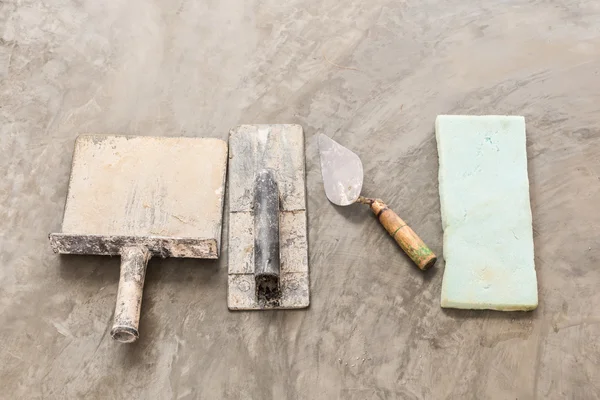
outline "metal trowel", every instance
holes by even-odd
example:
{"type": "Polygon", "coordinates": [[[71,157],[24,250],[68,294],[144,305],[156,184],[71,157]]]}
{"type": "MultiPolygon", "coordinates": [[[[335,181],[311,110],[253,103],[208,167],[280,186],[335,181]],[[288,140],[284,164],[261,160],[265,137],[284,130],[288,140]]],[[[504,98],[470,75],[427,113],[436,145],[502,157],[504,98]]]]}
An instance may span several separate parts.
{"type": "Polygon", "coordinates": [[[232,310],[259,310],[307,308],[310,300],[305,177],[304,134],[301,126],[293,124],[270,124],[266,125],[242,125],[230,130],[229,143],[230,156],[228,173],[229,215],[228,278],[228,307],[232,310]]]}
{"type": "Polygon", "coordinates": [[[320,134],[318,140],[323,181],[326,195],[331,202],[339,206],[345,206],[357,203],[369,205],[376,217],[403,250],[421,270],[425,270],[433,266],[437,259],[435,255],[406,223],[380,199],[364,197],[360,195],[363,182],[363,167],[360,158],[354,153],[323,134],[320,134]]]}

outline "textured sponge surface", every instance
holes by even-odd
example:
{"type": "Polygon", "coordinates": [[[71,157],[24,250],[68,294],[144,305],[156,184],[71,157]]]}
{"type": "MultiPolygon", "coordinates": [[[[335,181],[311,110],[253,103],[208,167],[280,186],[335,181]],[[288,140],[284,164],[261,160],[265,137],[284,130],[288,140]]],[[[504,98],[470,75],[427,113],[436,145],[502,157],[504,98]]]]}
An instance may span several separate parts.
{"type": "Polygon", "coordinates": [[[538,303],[537,289],[527,166],[525,120],[519,116],[475,116],[441,115],[436,118],[436,136],[439,158],[439,184],[444,241],[443,250],[445,262],[441,299],[442,307],[469,309],[528,310],[536,308],[538,303]]]}

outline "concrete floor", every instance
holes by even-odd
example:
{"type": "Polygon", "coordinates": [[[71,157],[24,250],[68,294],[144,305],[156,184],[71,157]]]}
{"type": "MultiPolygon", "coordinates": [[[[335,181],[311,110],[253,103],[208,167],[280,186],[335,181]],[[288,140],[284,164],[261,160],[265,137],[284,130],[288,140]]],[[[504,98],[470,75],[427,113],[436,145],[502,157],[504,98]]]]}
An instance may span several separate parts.
{"type": "Polygon", "coordinates": [[[8,399],[220,399],[596,399],[600,398],[600,212],[600,2],[595,0],[415,1],[371,0],[127,1],[54,0],[0,2],[0,283],[0,397],[8,399]],[[227,137],[228,130],[239,123],[299,123],[305,128],[306,138],[312,304],[308,311],[233,313],[226,308],[227,256],[217,262],[188,260],[151,260],[142,310],[141,339],[134,345],[118,345],[109,336],[119,273],[118,258],[53,255],[46,234],[60,228],[74,140],[81,133],[227,137]],[[325,132],[360,154],[365,168],[365,193],[385,198],[440,255],[443,249],[437,185],[437,155],[432,127],[436,114],[523,114],[527,120],[529,165],[540,305],[534,313],[443,311],[439,306],[443,261],[427,274],[415,269],[364,207],[333,208],[326,199],[321,183],[315,134],[325,132]]]}

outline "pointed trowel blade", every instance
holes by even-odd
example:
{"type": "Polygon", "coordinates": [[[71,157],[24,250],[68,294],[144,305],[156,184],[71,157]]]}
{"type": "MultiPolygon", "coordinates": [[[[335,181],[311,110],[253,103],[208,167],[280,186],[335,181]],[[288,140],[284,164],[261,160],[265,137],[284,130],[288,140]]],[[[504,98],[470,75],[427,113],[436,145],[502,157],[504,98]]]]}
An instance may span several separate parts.
{"type": "Polygon", "coordinates": [[[320,134],[318,138],[322,174],[326,196],[333,203],[340,206],[345,206],[356,202],[361,192],[363,181],[363,167],[360,158],[354,153],[323,134],[320,134]]]}

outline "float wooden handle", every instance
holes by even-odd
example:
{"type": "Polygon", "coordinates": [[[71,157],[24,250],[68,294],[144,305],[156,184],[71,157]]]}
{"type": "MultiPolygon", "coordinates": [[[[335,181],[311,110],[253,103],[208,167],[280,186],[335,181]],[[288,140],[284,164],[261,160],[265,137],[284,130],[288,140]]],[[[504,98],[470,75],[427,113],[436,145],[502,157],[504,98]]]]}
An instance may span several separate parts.
{"type": "Polygon", "coordinates": [[[380,199],[371,199],[360,197],[358,202],[365,204],[369,204],[371,209],[380,222],[403,250],[414,262],[421,270],[425,270],[433,266],[437,260],[436,256],[425,244],[419,237],[405,222],[380,199]]]}

